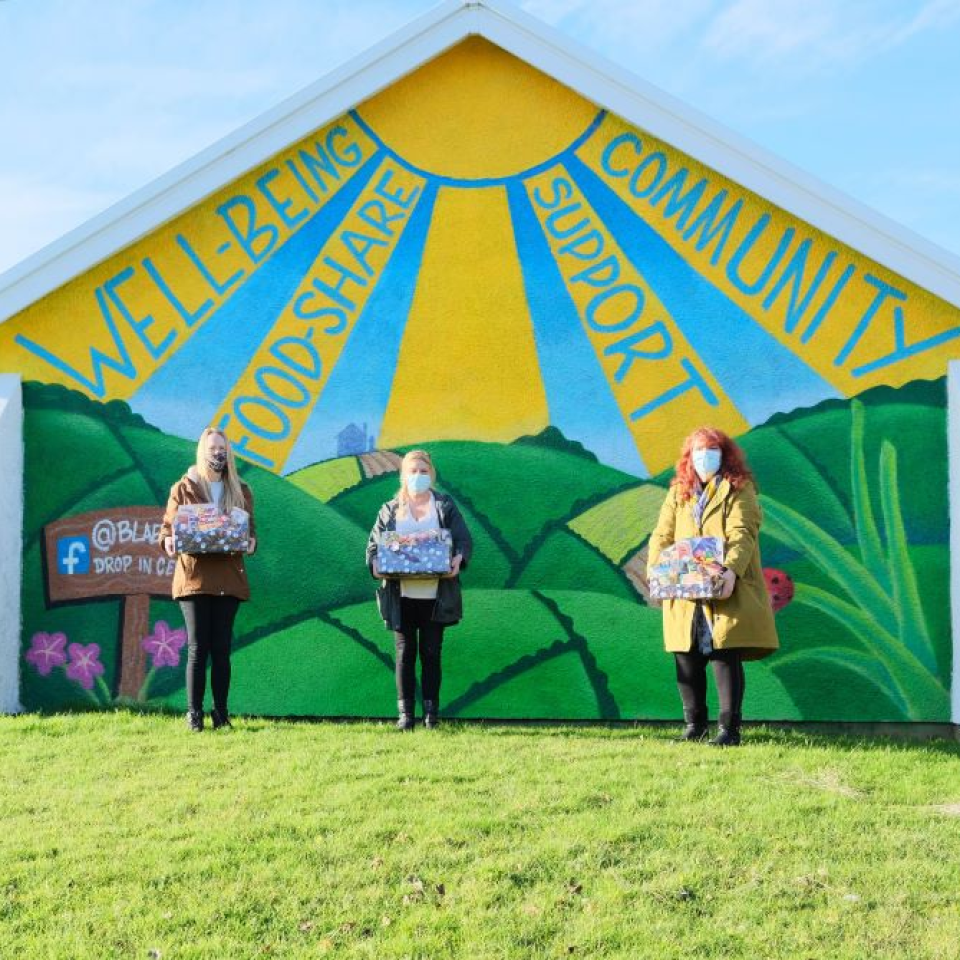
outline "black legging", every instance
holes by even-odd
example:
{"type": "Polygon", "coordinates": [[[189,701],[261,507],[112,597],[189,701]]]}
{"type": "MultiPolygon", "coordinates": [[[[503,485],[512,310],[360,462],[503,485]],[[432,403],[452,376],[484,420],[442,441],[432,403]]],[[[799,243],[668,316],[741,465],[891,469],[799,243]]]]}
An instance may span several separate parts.
{"type": "Polygon", "coordinates": [[[707,657],[694,647],[687,653],[675,653],[677,683],[685,712],[705,720],[707,715],[706,690],[706,664],[711,661],[718,693],[721,722],[730,723],[733,716],[741,716],[745,687],[745,674],[740,651],[735,649],[727,650],[715,650],[707,657]]]}
{"type": "Polygon", "coordinates": [[[234,621],[240,601],[237,597],[200,594],[179,600],[186,627],[188,642],[186,679],[188,710],[202,712],[206,682],[207,659],[211,660],[211,685],[214,709],[224,716],[228,714],[227,703],[231,674],[230,654],[234,621]]]}
{"type": "Polygon", "coordinates": [[[415,697],[416,676],[415,670],[418,651],[421,664],[422,699],[438,702],[442,676],[441,655],[444,625],[433,621],[432,614],[436,600],[402,597],[401,602],[401,629],[395,632],[396,650],[396,683],[398,700],[413,701],[415,697]]]}

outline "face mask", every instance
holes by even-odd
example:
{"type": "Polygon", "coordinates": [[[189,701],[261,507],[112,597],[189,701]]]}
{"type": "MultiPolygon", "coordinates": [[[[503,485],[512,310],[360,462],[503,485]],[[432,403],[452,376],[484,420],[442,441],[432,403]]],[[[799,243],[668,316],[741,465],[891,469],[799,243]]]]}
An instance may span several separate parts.
{"type": "Polygon", "coordinates": [[[705,482],[719,471],[721,460],[721,452],[717,449],[708,448],[694,451],[692,455],[692,462],[695,470],[701,481],[705,482]]]}
{"type": "Polygon", "coordinates": [[[421,494],[429,490],[431,485],[431,478],[429,474],[409,474],[406,479],[406,483],[409,493],[416,495],[421,494]]]}
{"type": "Polygon", "coordinates": [[[213,471],[219,473],[223,471],[227,460],[226,453],[221,452],[210,455],[207,458],[207,466],[213,471]]]}

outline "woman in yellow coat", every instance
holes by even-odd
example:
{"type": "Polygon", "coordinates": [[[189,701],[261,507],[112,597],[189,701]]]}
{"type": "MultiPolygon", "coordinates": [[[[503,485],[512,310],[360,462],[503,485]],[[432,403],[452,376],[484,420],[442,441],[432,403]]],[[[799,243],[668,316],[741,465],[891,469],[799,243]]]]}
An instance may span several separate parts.
{"type": "Polygon", "coordinates": [[[663,605],[665,649],[675,655],[678,686],[683,704],[685,725],[682,740],[701,740],[707,735],[706,664],[712,664],[720,705],[718,734],[710,743],[717,746],[739,746],[745,678],[742,661],[766,657],[779,646],[772,611],[763,574],[759,546],[759,536],[762,517],[756,486],[742,450],[722,431],[701,427],[685,439],[674,477],[649,544],[648,566],[652,568],[664,548],[686,538],[700,536],[718,537],[724,540],[724,565],[720,598],[712,600],[669,599],[663,605]]]}

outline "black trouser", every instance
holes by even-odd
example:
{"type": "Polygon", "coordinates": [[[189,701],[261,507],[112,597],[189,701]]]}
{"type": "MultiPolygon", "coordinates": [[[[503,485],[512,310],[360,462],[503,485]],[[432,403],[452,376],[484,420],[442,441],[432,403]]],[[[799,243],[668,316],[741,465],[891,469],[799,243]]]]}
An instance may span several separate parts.
{"type": "Polygon", "coordinates": [[[730,724],[732,716],[741,714],[745,687],[745,675],[740,651],[735,649],[727,650],[715,650],[709,655],[704,655],[695,646],[688,653],[675,653],[677,682],[685,713],[706,720],[707,712],[706,689],[707,685],[706,672],[707,661],[711,661],[718,693],[721,721],[730,724]]]}
{"type": "Polygon", "coordinates": [[[401,602],[401,629],[395,632],[396,650],[396,683],[398,700],[414,701],[415,697],[415,670],[418,651],[421,664],[421,682],[423,699],[438,702],[442,675],[441,666],[441,653],[444,625],[433,621],[432,614],[436,600],[402,597],[401,602]]]}
{"type": "Polygon", "coordinates": [[[236,597],[200,594],[179,600],[188,637],[188,653],[186,669],[187,702],[189,711],[202,711],[206,681],[207,659],[211,660],[211,684],[214,708],[223,715],[227,715],[227,703],[231,674],[230,658],[233,626],[240,600],[236,597]]]}

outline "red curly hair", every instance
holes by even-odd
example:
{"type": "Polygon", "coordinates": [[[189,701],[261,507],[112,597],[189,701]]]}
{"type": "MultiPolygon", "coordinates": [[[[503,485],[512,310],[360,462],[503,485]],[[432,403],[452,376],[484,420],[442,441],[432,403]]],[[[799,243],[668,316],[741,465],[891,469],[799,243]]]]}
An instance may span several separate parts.
{"type": "Polygon", "coordinates": [[[721,456],[720,476],[727,480],[735,490],[739,490],[748,483],[752,483],[756,488],[756,482],[752,472],[747,465],[744,451],[723,431],[709,427],[700,427],[692,432],[684,441],[671,485],[676,487],[680,499],[684,500],[695,496],[699,481],[692,462],[692,453],[694,446],[701,442],[706,446],[719,448],[721,456]]]}

